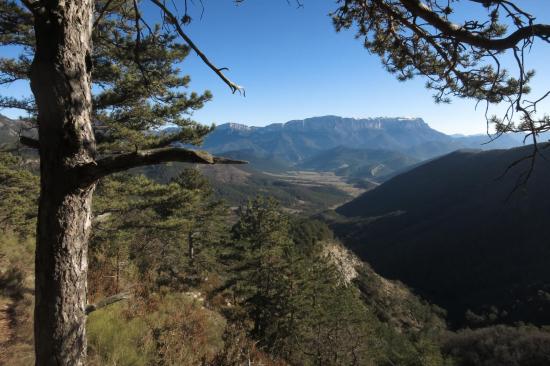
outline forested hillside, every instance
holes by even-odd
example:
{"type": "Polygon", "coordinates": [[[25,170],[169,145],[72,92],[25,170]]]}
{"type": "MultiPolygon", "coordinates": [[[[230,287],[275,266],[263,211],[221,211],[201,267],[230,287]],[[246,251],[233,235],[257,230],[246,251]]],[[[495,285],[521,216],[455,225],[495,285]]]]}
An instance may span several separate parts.
{"type": "MultiPolygon", "coordinates": [[[[350,200],[364,190],[354,188],[353,183],[348,183],[339,177],[329,177],[333,179],[326,179],[326,176],[318,175],[308,177],[299,172],[293,175],[286,172],[272,173],[259,171],[252,165],[238,166],[195,167],[209,178],[215,195],[226,200],[229,205],[236,206],[243,204],[251,197],[258,195],[268,195],[274,197],[288,210],[309,213],[318,212],[341,204],[350,200]],[[349,189],[354,190],[350,194],[349,189]]],[[[181,170],[193,165],[180,163],[167,164],[136,169],[133,173],[138,174],[143,174],[157,182],[166,183],[181,173],[181,170]]]]}
{"type": "MultiPolygon", "coordinates": [[[[172,164],[140,169],[101,181],[95,203],[89,267],[89,352],[92,365],[196,365],[239,365],[248,360],[274,365],[345,365],[465,365],[498,362],[505,364],[539,365],[550,357],[550,334],[535,326],[517,326],[517,321],[546,325],[547,292],[543,230],[535,226],[545,222],[545,194],[541,182],[548,171],[538,166],[528,183],[528,193],[520,190],[506,200],[524,166],[518,166],[501,180],[495,180],[511,160],[523,156],[526,149],[504,151],[462,151],[428,162],[400,175],[337,210],[350,218],[322,214],[345,244],[373,264],[377,272],[402,281],[437,306],[427,303],[399,282],[387,280],[344,249],[326,225],[318,221],[285,213],[297,198],[305,201],[300,211],[315,212],[343,196],[335,189],[285,184],[274,175],[263,175],[238,168],[198,169],[186,164],[172,164]],[[498,347],[512,351],[521,346],[522,352],[511,354],[493,353],[498,347]],[[450,321],[454,330],[466,325],[476,330],[448,331],[446,321],[450,321]],[[284,205],[263,196],[276,196],[284,205]],[[239,185],[246,190],[231,193],[239,185]]],[[[0,360],[15,365],[32,365],[33,247],[38,189],[35,159],[24,151],[22,157],[2,152],[0,171],[1,222],[0,327],[2,331],[0,360]]],[[[366,167],[370,156],[396,168],[403,157],[397,153],[363,150],[366,167]]],[[[334,167],[350,158],[347,149],[338,148],[326,158],[334,167]]],[[[314,157],[302,167],[316,169],[314,157]]]]}
{"type": "MultiPolygon", "coordinates": [[[[383,279],[349,253],[334,239],[330,229],[320,222],[287,215],[273,199],[257,197],[234,211],[215,197],[207,180],[197,170],[187,170],[167,183],[158,183],[139,175],[118,175],[100,182],[93,218],[94,234],[91,240],[89,259],[88,351],[91,365],[241,365],[246,362],[260,362],[265,365],[372,365],[441,365],[448,361],[440,349],[439,338],[445,331],[442,313],[418,298],[402,285],[383,279]]],[[[34,223],[37,195],[36,179],[19,158],[3,152],[0,163],[0,215],[3,235],[0,239],[0,327],[2,331],[0,360],[7,365],[31,365],[33,361],[32,330],[34,223]]]]}
{"type": "MultiPolygon", "coordinates": [[[[515,328],[502,326],[452,332],[446,329],[445,311],[421,299],[399,282],[385,279],[344,248],[321,221],[286,214],[273,199],[257,197],[234,211],[218,199],[208,181],[199,171],[188,168],[169,181],[160,184],[141,175],[118,175],[100,182],[94,209],[94,233],[90,248],[88,324],[90,365],[185,365],[238,366],[250,361],[270,365],[442,365],[501,364],[542,365],[550,356],[550,335],[542,329],[526,326],[515,328]]],[[[0,213],[2,236],[0,240],[0,361],[7,365],[33,365],[32,328],[34,227],[36,211],[37,179],[20,158],[3,152],[0,162],[0,213]]]]}

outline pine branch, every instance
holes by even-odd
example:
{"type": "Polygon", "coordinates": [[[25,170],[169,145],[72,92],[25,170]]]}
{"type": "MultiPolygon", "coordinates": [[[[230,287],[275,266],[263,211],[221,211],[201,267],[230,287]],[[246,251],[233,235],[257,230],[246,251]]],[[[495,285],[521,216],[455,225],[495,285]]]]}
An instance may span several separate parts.
{"type": "Polygon", "coordinates": [[[246,164],[246,161],[228,159],[221,157],[215,157],[206,152],[174,147],[163,148],[144,150],[139,150],[134,152],[105,157],[85,166],[86,175],[95,181],[96,180],[111,174],[142,166],[153,165],[168,162],[178,162],[202,164],[246,164]]]}
{"type": "Polygon", "coordinates": [[[223,72],[224,68],[220,68],[216,67],[189,37],[183,30],[177,18],[163,3],[158,0],[151,0],[156,6],[160,8],[163,13],[170,22],[175,28],[177,32],[185,41],[197,54],[209,68],[213,70],[222,80],[223,82],[229,86],[233,93],[238,92],[244,94],[244,88],[234,83],[225,76],[223,72]]]}
{"type": "Polygon", "coordinates": [[[123,300],[129,299],[131,295],[127,292],[123,292],[103,299],[97,303],[95,304],[88,304],[85,309],[86,315],[88,315],[94,311],[98,310],[109,305],[116,303],[123,300]]]}
{"type": "Polygon", "coordinates": [[[452,23],[442,18],[430,9],[429,7],[419,0],[399,0],[405,8],[414,15],[420,17],[444,34],[452,37],[461,42],[477,47],[493,50],[500,51],[513,48],[521,41],[536,36],[546,40],[550,35],[550,25],[544,24],[535,24],[519,28],[508,36],[504,38],[493,39],[469,32],[462,27],[452,23]]]}
{"type": "Polygon", "coordinates": [[[35,15],[38,15],[38,9],[40,6],[40,2],[38,1],[21,0],[22,4],[25,5],[26,8],[35,15]]]}
{"type": "Polygon", "coordinates": [[[95,28],[96,28],[99,23],[103,17],[104,17],[107,12],[107,11],[113,0],[108,0],[104,6],[103,6],[94,22],[92,27],[95,28]]]}
{"type": "Polygon", "coordinates": [[[38,140],[25,136],[20,136],[19,139],[20,143],[25,146],[30,147],[28,148],[39,149],[40,147],[40,143],[38,140]]]}

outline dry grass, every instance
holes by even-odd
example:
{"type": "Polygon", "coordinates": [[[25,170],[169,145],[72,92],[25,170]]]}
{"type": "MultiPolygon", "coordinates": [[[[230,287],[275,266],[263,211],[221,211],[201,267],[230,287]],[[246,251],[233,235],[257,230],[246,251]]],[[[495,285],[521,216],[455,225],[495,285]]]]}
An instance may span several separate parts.
{"type": "Polygon", "coordinates": [[[283,181],[303,186],[318,187],[328,186],[329,187],[334,187],[354,197],[356,197],[365,192],[365,189],[355,187],[345,181],[344,177],[338,176],[331,172],[298,171],[286,171],[288,172],[278,174],[272,173],[263,173],[283,181]]]}

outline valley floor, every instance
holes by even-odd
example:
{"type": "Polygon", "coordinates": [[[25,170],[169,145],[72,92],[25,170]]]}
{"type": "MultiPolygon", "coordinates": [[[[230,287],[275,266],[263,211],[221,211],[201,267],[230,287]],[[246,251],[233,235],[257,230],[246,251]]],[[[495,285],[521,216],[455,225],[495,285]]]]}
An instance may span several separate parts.
{"type": "MultiPolygon", "coordinates": [[[[305,186],[328,186],[336,188],[348,194],[354,198],[365,192],[367,190],[355,186],[347,182],[345,177],[336,175],[332,172],[304,171],[289,171],[282,173],[271,173],[265,172],[263,173],[280,180],[295,184],[305,186]]],[[[372,182],[374,184],[378,185],[378,183],[372,182]]]]}

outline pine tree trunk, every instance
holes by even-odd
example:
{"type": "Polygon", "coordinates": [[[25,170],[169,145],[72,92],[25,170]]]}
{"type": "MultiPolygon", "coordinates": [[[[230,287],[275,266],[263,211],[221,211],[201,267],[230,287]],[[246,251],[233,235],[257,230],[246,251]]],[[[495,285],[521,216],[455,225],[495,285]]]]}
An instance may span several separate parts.
{"type": "Polygon", "coordinates": [[[194,251],[193,232],[191,231],[189,231],[188,236],[188,255],[189,263],[192,265],[194,261],[194,251]]]}
{"type": "Polygon", "coordinates": [[[36,365],[84,365],[86,356],[85,314],[87,282],[87,244],[91,223],[91,204],[94,183],[83,184],[82,166],[93,162],[95,153],[95,141],[91,126],[91,93],[90,62],[93,4],[92,0],[69,0],[65,2],[53,0],[45,3],[46,11],[36,18],[35,24],[36,44],[35,56],[31,70],[31,87],[37,104],[39,129],[41,185],[37,234],[35,296],[35,339],[36,365]]]}

